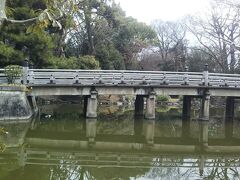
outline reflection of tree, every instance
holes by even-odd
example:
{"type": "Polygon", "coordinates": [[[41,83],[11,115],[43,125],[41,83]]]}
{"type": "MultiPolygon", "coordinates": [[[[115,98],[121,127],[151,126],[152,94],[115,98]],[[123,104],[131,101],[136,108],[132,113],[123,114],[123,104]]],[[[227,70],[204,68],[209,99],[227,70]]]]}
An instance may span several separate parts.
{"type": "Polygon", "coordinates": [[[223,179],[229,180],[234,179],[240,179],[240,168],[236,166],[238,166],[239,159],[220,159],[222,158],[214,159],[208,159],[205,163],[206,167],[205,167],[202,175],[201,176],[201,172],[198,167],[200,160],[192,159],[186,159],[186,160],[185,164],[184,161],[181,163],[176,160],[178,159],[170,158],[167,158],[163,160],[167,161],[167,163],[162,161],[158,159],[158,161],[154,160],[153,166],[160,166],[158,167],[152,167],[149,172],[148,172],[143,176],[152,179],[171,180],[180,179],[178,180],[197,179],[204,179],[208,180],[223,179]],[[188,161],[193,163],[191,164],[187,164],[188,161]]]}
{"type": "Polygon", "coordinates": [[[132,177],[140,177],[144,175],[149,169],[135,168],[127,168],[113,167],[109,167],[107,168],[88,168],[88,171],[94,176],[96,180],[105,180],[109,179],[113,180],[117,179],[124,180],[129,180],[131,176],[132,177]]]}
{"type": "Polygon", "coordinates": [[[63,179],[80,180],[85,180],[83,179],[91,180],[95,180],[95,178],[87,171],[86,171],[84,167],[78,166],[67,166],[61,165],[63,166],[57,166],[50,168],[50,175],[49,180],[58,179],[63,179]]]}
{"type": "Polygon", "coordinates": [[[210,179],[208,180],[215,179],[224,179],[228,180],[233,179],[239,179],[240,177],[239,172],[240,168],[235,166],[238,164],[239,160],[240,159],[223,159],[225,160],[219,159],[214,159],[216,160],[212,160],[212,168],[206,168],[206,173],[205,171],[204,179],[210,179]]]}

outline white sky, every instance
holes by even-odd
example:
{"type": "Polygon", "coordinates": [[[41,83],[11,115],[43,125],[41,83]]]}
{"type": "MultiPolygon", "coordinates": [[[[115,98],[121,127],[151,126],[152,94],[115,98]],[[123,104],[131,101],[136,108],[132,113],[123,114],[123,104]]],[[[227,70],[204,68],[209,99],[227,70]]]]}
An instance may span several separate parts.
{"type": "Polygon", "coordinates": [[[200,12],[206,8],[208,4],[208,0],[116,0],[114,1],[119,2],[124,11],[126,12],[127,16],[131,16],[137,19],[142,22],[149,24],[154,20],[159,19],[167,21],[171,21],[179,19],[184,16],[188,14],[192,14],[198,12],[200,12]]]}

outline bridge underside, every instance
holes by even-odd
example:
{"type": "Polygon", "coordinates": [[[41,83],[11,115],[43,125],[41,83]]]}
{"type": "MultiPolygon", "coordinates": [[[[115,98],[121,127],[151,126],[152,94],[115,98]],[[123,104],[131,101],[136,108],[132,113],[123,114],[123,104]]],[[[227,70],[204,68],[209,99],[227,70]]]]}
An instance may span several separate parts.
{"type": "MultiPolygon", "coordinates": [[[[201,107],[200,120],[209,120],[209,116],[210,98],[214,96],[225,97],[232,99],[240,97],[240,88],[219,87],[207,86],[209,87],[203,86],[168,86],[131,86],[123,84],[115,86],[97,85],[90,86],[76,85],[63,86],[54,84],[48,84],[47,86],[33,85],[29,88],[28,96],[61,96],[59,95],[70,96],[86,96],[84,103],[85,108],[84,114],[86,114],[86,117],[93,118],[97,118],[98,95],[129,95],[136,96],[135,109],[135,115],[141,114],[142,116],[144,113],[144,102],[143,97],[147,98],[146,99],[146,106],[145,117],[148,119],[155,119],[155,108],[156,96],[161,95],[171,96],[172,95],[179,95],[184,97],[183,108],[183,117],[190,118],[191,104],[191,98],[196,97],[201,98],[201,107]]],[[[229,107],[234,107],[234,100],[230,101],[227,101],[229,107]]],[[[234,113],[226,116],[232,117],[234,113]]]]}

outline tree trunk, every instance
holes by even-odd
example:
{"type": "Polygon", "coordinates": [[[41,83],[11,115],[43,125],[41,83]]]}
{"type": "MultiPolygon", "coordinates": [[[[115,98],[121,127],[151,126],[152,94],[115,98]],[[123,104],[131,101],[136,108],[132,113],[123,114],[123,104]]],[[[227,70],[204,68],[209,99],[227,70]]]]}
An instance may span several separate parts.
{"type": "Polygon", "coordinates": [[[91,22],[92,24],[91,9],[89,2],[88,4],[87,2],[84,6],[84,7],[83,11],[84,9],[85,22],[85,26],[87,33],[88,38],[89,52],[90,55],[94,55],[95,53],[95,48],[93,40],[93,36],[92,27],[91,22]]]}
{"type": "Polygon", "coordinates": [[[230,63],[230,72],[233,73],[234,73],[235,69],[236,60],[235,55],[234,40],[234,33],[235,29],[234,24],[231,30],[230,37],[231,44],[230,45],[230,54],[231,58],[230,63]]]}
{"type": "Polygon", "coordinates": [[[7,20],[5,9],[6,4],[6,0],[0,0],[0,27],[1,25],[6,18],[7,20]]]}

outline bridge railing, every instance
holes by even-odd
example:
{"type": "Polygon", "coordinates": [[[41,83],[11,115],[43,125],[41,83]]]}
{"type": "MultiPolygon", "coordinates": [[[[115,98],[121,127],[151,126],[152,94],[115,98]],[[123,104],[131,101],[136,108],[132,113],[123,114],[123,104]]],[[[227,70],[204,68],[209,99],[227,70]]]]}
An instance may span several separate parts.
{"type": "Polygon", "coordinates": [[[240,75],[238,74],[227,74],[213,73],[209,73],[209,82],[210,84],[208,85],[215,86],[219,86],[224,87],[222,86],[231,87],[240,87],[240,75]]]}
{"type": "Polygon", "coordinates": [[[172,72],[150,71],[128,71],[106,70],[68,70],[60,69],[62,70],[48,69],[29,69],[28,76],[28,83],[37,84],[50,84],[48,83],[57,84],[81,84],[85,85],[96,84],[116,84],[139,85],[187,85],[191,84],[192,85],[199,85],[199,83],[202,83],[203,77],[203,73],[187,72],[172,72]]]}
{"type": "MultiPolygon", "coordinates": [[[[23,76],[18,79],[16,83],[21,83],[29,85],[45,85],[49,84],[66,85],[80,84],[83,85],[95,85],[99,84],[104,85],[118,85],[141,86],[146,85],[158,86],[162,85],[183,86],[201,86],[224,87],[240,87],[240,74],[230,74],[212,73],[208,73],[208,71],[200,72],[178,72],[156,71],[138,71],[116,70],[80,70],[58,69],[33,69],[25,68],[23,76]]],[[[4,69],[0,69],[0,84],[7,83],[7,79],[4,73],[4,69]]]]}

